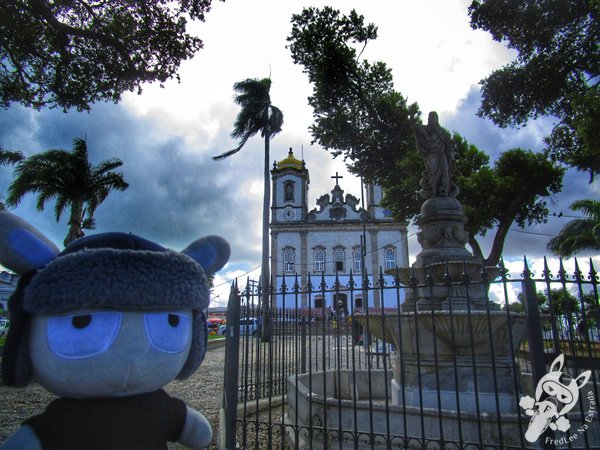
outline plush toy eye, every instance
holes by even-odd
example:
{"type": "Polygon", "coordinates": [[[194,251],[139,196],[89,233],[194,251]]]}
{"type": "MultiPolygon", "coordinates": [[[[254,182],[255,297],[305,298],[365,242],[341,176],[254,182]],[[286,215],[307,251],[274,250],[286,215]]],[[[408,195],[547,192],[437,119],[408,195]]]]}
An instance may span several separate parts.
{"type": "Polygon", "coordinates": [[[168,317],[168,323],[173,327],[177,327],[179,323],[179,316],[175,314],[169,314],[168,317]]]}
{"type": "Polygon", "coordinates": [[[146,334],[150,344],[156,349],[162,352],[169,353],[179,353],[185,349],[190,339],[191,319],[189,313],[179,312],[158,312],[154,313],[145,313],[145,320],[146,334]]]}
{"type": "Polygon", "coordinates": [[[47,325],[47,337],[50,348],[57,356],[68,359],[81,359],[91,357],[107,351],[115,340],[121,327],[122,316],[120,312],[109,311],[107,312],[95,312],[83,314],[72,314],[49,319],[47,325]]]}
{"type": "Polygon", "coordinates": [[[84,315],[74,316],[72,319],[72,323],[75,328],[80,329],[84,328],[90,324],[91,322],[91,314],[88,314],[84,315]]]}

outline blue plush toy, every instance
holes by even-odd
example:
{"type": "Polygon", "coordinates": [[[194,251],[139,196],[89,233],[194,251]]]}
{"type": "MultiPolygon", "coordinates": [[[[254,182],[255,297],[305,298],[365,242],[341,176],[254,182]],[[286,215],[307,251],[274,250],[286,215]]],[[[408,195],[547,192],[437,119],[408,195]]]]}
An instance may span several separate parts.
{"type": "Polygon", "coordinates": [[[223,267],[229,258],[230,250],[226,240],[213,236],[197,240],[181,253],[168,250],[159,245],[131,234],[109,233],[82,238],[69,245],[62,252],[30,225],[8,212],[0,212],[0,263],[21,275],[17,289],[9,301],[11,325],[2,360],[2,374],[5,384],[17,387],[25,386],[32,378],[60,398],[52,402],[42,414],[29,419],[2,445],[1,449],[66,450],[167,449],[167,441],[176,441],[191,448],[206,447],[211,439],[211,428],[203,415],[187,406],[182,400],[171,397],[161,388],[175,378],[184,379],[196,370],[204,358],[207,339],[206,315],[209,301],[209,284],[206,277],[223,267]]]}

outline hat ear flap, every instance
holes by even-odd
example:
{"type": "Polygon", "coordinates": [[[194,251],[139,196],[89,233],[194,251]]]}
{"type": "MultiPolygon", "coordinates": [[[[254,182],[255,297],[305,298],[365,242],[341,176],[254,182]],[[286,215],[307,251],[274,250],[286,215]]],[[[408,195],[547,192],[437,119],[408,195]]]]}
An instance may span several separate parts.
{"type": "Polygon", "coordinates": [[[9,300],[9,308],[11,323],[6,340],[2,357],[2,362],[1,373],[4,384],[8,386],[22,387],[28,384],[32,377],[30,360],[29,359],[29,329],[31,321],[31,315],[23,309],[24,292],[28,285],[31,279],[35,276],[35,272],[29,272],[20,278],[16,288],[9,300]]]}
{"type": "Polygon", "coordinates": [[[0,263],[9,269],[19,274],[24,274],[42,267],[56,258],[59,253],[59,249],[39,231],[22,219],[15,215],[6,211],[0,211],[0,263]]]}
{"type": "Polygon", "coordinates": [[[209,236],[199,239],[193,242],[185,249],[181,252],[195,260],[204,270],[208,274],[214,274],[226,264],[230,256],[231,251],[229,245],[226,240],[218,236],[209,236]]]}

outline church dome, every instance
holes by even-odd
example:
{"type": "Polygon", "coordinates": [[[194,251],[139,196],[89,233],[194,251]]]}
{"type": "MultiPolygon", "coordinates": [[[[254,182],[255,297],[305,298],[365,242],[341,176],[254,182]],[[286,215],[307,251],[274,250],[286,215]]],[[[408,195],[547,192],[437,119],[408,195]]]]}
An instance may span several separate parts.
{"type": "Polygon", "coordinates": [[[298,170],[303,170],[303,162],[295,158],[293,152],[291,147],[287,157],[277,163],[277,169],[280,170],[290,168],[298,170]]]}

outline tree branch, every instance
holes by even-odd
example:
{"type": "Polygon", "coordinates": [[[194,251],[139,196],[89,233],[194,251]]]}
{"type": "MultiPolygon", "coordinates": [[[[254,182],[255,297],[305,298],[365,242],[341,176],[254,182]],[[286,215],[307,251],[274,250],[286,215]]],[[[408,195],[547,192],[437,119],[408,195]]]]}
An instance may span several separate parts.
{"type": "Polygon", "coordinates": [[[66,24],[58,20],[50,9],[43,0],[28,0],[33,14],[41,18],[53,28],[56,32],[65,36],[74,36],[100,42],[103,46],[114,48],[121,56],[124,60],[127,66],[137,73],[138,71],[131,59],[128,51],[124,44],[119,40],[105,34],[96,32],[91,30],[76,28],[66,24]]]}

